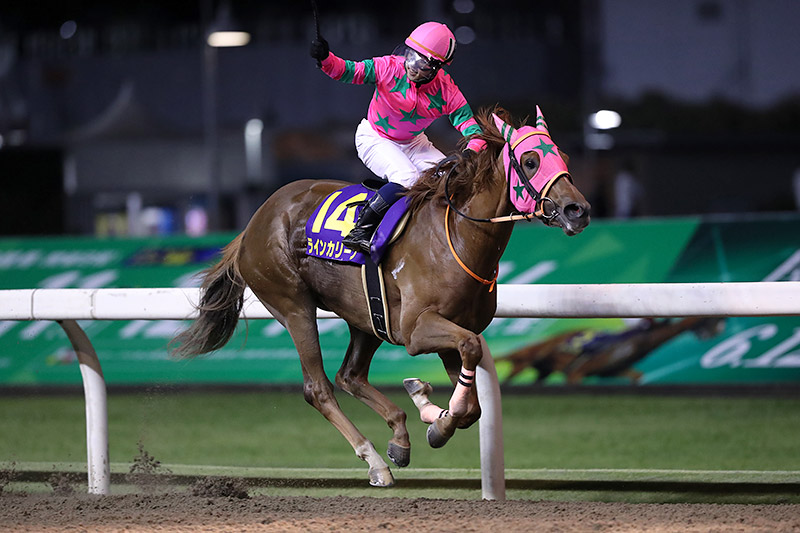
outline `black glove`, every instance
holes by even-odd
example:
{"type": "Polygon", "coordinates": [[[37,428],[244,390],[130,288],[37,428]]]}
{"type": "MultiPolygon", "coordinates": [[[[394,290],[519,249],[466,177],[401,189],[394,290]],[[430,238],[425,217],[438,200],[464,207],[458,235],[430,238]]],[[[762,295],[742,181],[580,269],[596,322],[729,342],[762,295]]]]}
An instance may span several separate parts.
{"type": "Polygon", "coordinates": [[[465,159],[469,159],[477,154],[475,151],[469,148],[467,148],[463,150],[461,156],[465,159]]]}
{"type": "Polygon", "coordinates": [[[327,41],[320,36],[311,41],[310,52],[311,57],[317,60],[318,64],[323,60],[327,58],[330,52],[329,46],[327,41]]]}

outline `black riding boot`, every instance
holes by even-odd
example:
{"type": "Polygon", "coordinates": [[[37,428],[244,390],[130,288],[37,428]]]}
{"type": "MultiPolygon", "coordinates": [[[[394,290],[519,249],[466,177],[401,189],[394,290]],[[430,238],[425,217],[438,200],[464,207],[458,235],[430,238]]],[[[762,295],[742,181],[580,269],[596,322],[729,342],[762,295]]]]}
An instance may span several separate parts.
{"type": "Polygon", "coordinates": [[[375,194],[363,208],[359,214],[355,226],[345,238],[341,241],[347,246],[353,250],[369,253],[372,238],[377,227],[386,212],[392,204],[388,202],[379,194],[375,194]]]}

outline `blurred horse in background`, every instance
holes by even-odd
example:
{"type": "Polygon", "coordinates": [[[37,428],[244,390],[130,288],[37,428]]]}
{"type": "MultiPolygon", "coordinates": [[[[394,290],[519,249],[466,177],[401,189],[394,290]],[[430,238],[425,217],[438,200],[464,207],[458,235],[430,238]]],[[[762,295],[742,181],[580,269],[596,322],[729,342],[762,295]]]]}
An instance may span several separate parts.
{"type": "Polygon", "coordinates": [[[725,318],[692,317],[674,321],[668,319],[660,320],[648,319],[645,323],[616,333],[600,332],[588,328],[564,332],[542,342],[527,346],[497,359],[511,363],[512,367],[504,382],[509,382],[527,368],[534,368],[537,372],[535,383],[539,384],[552,374],[557,372],[564,373],[567,384],[578,384],[587,376],[610,377],[626,377],[637,384],[643,374],[631,367],[660,346],[686,331],[691,331],[701,339],[706,339],[720,334],[725,328],[725,318]]]}

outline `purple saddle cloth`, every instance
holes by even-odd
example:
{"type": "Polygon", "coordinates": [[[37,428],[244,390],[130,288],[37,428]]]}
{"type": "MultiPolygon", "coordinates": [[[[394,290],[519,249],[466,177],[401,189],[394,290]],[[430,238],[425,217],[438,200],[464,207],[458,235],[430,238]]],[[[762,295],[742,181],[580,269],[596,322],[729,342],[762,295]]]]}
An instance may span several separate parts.
{"type": "MultiPolygon", "coordinates": [[[[361,184],[355,184],[333,192],[319,205],[306,223],[307,255],[336,261],[360,264],[365,264],[365,255],[359,251],[352,250],[343,244],[342,240],[354,226],[358,215],[366,202],[378,192],[366,188],[361,184]]],[[[371,243],[370,257],[375,264],[379,263],[388,246],[392,234],[408,209],[408,200],[404,195],[390,207],[376,230],[371,243]]]]}

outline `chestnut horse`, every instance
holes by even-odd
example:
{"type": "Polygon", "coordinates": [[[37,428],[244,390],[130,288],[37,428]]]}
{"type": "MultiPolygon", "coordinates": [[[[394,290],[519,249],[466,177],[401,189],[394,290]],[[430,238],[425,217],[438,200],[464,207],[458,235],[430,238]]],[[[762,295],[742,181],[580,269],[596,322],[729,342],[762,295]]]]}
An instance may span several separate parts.
{"type": "MultiPolygon", "coordinates": [[[[431,385],[412,378],[404,383],[425,422],[431,423],[427,438],[434,448],[443,445],[456,429],[468,427],[481,416],[477,395],[470,383],[483,354],[480,334],[493,318],[497,305],[496,268],[513,231],[513,220],[537,218],[571,236],[579,233],[588,225],[590,205],[572,183],[564,157],[553,142],[537,106],[537,125],[514,128],[505,110],[482,111],[479,118],[487,148],[469,157],[453,156],[427,172],[407,194],[412,215],[402,234],[382,258],[389,326],[394,344],[403,345],[409,354],[438,353],[455,388],[448,410],[436,408],[426,399],[431,385]]],[[[317,309],[333,311],[348,323],[352,339],[335,378],[337,386],[374,409],[393,430],[386,455],[398,466],[406,466],[411,458],[405,413],[367,381],[372,358],[382,341],[374,335],[358,266],[307,256],[306,222],[326,196],[350,183],[328,180],[302,180],[288,184],[271,195],[253,216],[245,230],[224,248],[221,261],[204,273],[198,319],[175,339],[175,355],[189,357],[219,349],[233,336],[247,286],[290,334],[301,360],[305,399],[340,431],[361,459],[368,463],[370,485],[390,486],[395,482],[388,466],[372,444],[343,413],[334,395],[334,388],[324,371],[316,318],[317,309]]]]}

